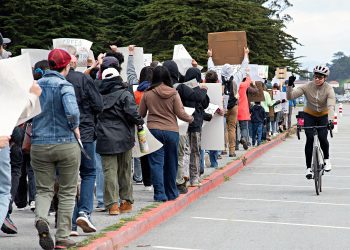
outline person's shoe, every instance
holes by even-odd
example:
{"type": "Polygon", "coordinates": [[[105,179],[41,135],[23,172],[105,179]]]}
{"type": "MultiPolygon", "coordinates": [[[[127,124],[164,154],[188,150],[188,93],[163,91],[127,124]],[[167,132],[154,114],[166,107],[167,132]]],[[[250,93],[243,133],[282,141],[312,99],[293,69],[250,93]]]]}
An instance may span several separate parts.
{"type": "Polygon", "coordinates": [[[325,159],[325,164],[324,169],[327,173],[328,172],[332,170],[332,166],[330,160],[331,159],[325,159]]]}
{"type": "Polygon", "coordinates": [[[106,212],[107,210],[104,205],[97,205],[97,207],[95,209],[96,212],[106,212]]]}
{"type": "Polygon", "coordinates": [[[118,203],[114,203],[108,210],[109,211],[109,215],[119,215],[120,213],[119,206],[118,208],[118,203]]]}
{"type": "Polygon", "coordinates": [[[35,201],[31,201],[29,202],[30,210],[34,212],[35,210],[35,201]]]}
{"type": "Polygon", "coordinates": [[[307,179],[312,179],[312,173],[313,175],[311,168],[307,168],[306,171],[306,175],[305,175],[307,179]]]}
{"type": "Polygon", "coordinates": [[[78,237],[79,235],[78,231],[71,231],[70,235],[68,236],[74,237],[78,237]]]}
{"type": "Polygon", "coordinates": [[[179,191],[180,194],[185,194],[189,191],[188,190],[186,186],[186,182],[182,183],[184,184],[177,185],[177,187],[179,191]]]}
{"type": "Polygon", "coordinates": [[[132,203],[131,203],[128,201],[122,201],[119,208],[120,209],[120,213],[127,213],[131,211],[132,211],[132,203]]]}
{"type": "Polygon", "coordinates": [[[153,187],[151,186],[145,186],[144,189],[144,191],[152,191],[153,189],[153,187]]]}
{"type": "Polygon", "coordinates": [[[227,155],[227,151],[225,151],[227,150],[223,151],[222,150],[221,155],[227,155]]]}
{"type": "Polygon", "coordinates": [[[137,185],[142,185],[143,183],[143,181],[141,180],[136,180],[133,176],[133,183],[137,185]]]}
{"type": "Polygon", "coordinates": [[[243,146],[243,147],[246,151],[248,148],[248,144],[246,140],[242,138],[240,141],[243,146]]]}
{"type": "Polygon", "coordinates": [[[17,232],[18,232],[16,227],[12,220],[11,221],[10,217],[8,213],[7,216],[6,216],[2,226],[1,227],[1,231],[7,234],[17,234],[17,232]]]}
{"type": "Polygon", "coordinates": [[[56,240],[56,245],[54,249],[66,249],[76,246],[76,242],[70,239],[64,239],[60,240],[56,240]]]}
{"type": "Polygon", "coordinates": [[[96,228],[95,227],[91,222],[88,216],[85,212],[79,212],[79,216],[76,221],[77,225],[78,226],[82,229],[84,233],[89,233],[96,232],[96,228]]]}
{"type": "Polygon", "coordinates": [[[43,220],[38,220],[35,225],[36,228],[38,232],[39,238],[39,243],[41,247],[45,250],[50,250],[54,249],[54,243],[49,231],[49,228],[48,223],[43,220]]]}
{"type": "Polygon", "coordinates": [[[220,153],[217,157],[218,159],[222,159],[222,155],[220,153]]]}
{"type": "Polygon", "coordinates": [[[190,185],[192,187],[200,187],[201,185],[202,184],[198,181],[193,181],[195,182],[191,182],[190,185]]]}
{"type": "Polygon", "coordinates": [[[233,154],[229,154],[229,157],[236,157],[236,153],[231,153],[233,154]]]}

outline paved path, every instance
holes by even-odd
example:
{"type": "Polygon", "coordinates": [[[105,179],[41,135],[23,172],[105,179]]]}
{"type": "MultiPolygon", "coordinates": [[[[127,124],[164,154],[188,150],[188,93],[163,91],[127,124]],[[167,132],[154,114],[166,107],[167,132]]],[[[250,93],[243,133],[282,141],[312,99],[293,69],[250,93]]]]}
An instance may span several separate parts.
{"type": "Polygon", "coordinates": [[[144,236],[129,244],[125,249],[138,249],[142,250],[155,249],[201,250],[262,249],[350,249],[350,159],[349,155],[350,135],[350,106],[344,106],[345,115],[339,120],[339,132],[330,140],[333,171],[324,175],[323,191],[320,196],[316,196],[313,181],[305,178],[305,163],[303,150],[306,136],[302,134],[302,140],[298,141],[295,135],[290,137],[283,143],[272,149],[250,164],[229,180],[206,196],[195,202],[180,213],[154,229],[144,236]]]}

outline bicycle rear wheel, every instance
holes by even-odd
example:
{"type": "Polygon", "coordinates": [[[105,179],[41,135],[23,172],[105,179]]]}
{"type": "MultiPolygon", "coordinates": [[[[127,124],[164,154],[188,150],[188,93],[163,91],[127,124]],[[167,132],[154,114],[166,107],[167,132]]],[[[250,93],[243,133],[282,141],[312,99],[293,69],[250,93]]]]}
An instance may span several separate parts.
{"type": "Polygon", "coordinates": [[[320,176],[319,165],[319,161],[317,151],[318,153],[318,148],[316,145],[313,149],[312,165],[313,175],[315,186],[316,194],[319,195],[320,191],[320,176]]]}

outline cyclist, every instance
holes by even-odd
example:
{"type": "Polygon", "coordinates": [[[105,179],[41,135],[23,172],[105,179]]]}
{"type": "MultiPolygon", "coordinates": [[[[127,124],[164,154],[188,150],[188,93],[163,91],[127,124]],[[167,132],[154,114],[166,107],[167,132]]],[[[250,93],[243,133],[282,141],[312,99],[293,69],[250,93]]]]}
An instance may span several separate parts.
{"type": "MultiPolygon", "coordinates": [[[[289,77],[287,92],[287,99],[292,100],[304,95],[307,101],[306,105],[304,108],[304,126],[323,126],[327,125],[329,129],[334,129],[333,120],[336,101],[334,90],[326,81],[326,80],[330,73],[329,67],[324,66],[316,66],[313,70],[314,76],[312,81],[297,88],[293,89],[294,86],[295,76],[289,77]]],[[[312,175],[311,164],[312,160],[313,142],[314,138],[312,129],[306,129],[305,131],[307,139],[305,147],[306,167],[307,165],[306,174],[306,178],[311,179],[312,175]]],[[[327,128],[321,128],[317,130],[321,148],[324,154],[325,164],[324,168],[327,172],[331,170],[332,166],[329,157],[329,144],[327,138],[328,132],[327,128]]]]}

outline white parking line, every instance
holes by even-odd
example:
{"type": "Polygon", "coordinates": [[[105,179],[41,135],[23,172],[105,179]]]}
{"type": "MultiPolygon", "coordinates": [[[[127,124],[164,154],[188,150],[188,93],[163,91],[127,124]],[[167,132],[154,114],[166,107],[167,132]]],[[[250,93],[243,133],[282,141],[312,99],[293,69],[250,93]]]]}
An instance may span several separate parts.
{"type": "Polygon", "coordinates": [[[179,250],[202,250],[200,249],[183,248],[171,247],[164,246],[152,246],[152,248],[160,249],[164,249],[179,250]]]}
{"type": "MultiPolygon", "coordinates": [[[[296,164],[294,163],[290,163],[292,164],[288,163],[252,163],[250,164],[255,164],[261,166],[280,166],[284,168],[297,167],[305,167],[303,166],[305,163],[296,164]]],[[[350,166],[342,166],[341,164],[337,165],[332,164],[333,168],[350,168],[350,166]]]]}
{"type": "Polygon", "coordinates": [[[248,223],[267,224],[284,225],[291,226],[310,227],[326,228],[333,229],[339,229],[350,230],[350,227],[332,226],[324,225],[308,224],[294,223],[274,222],[270,221],[266,221],[246,220],[241,220],[216,218],[202,217],[190,217],[193,219],[209,220],[216,221],[222,221],[239,222],[248,223]]]}
{"type": "MultiPolygon", "coordinates": [[[[253,186],[258,186],[275,187],[284,187],[301,188],[314,188],[314,185],[302,186],[288,185],[284,185],[268,184],[261,184],[245,183],[237,183],[238,185],[253,186]]],[[[350,188],[344,188],[332,187],[326,186],[328,187],[323,187],[323,189],[327,189],[344,190],[350,190],[350,188]]]]}
{"type": "Polygon", "coordinates": [[[319,202],[298,201],[288,200],[279,200],[261,199],[255,199],[245,198],[227,197],[218,197],[219,199],[232,200],[252,201],[269,202],[275,202],[288,203],[307,204],[321,205],[340,206],[350,206],[350,204],[335,203],[319,202]]]}
{"type": "MultiPolygon", "coordinates": [[[[306,174],[296,174],[280,173],[252,173],[250,174],[259,175],[274,175],[289,176],[303,176],[306,174]]],[[[344,176],[346,175],[342,176],[336,175],[326,174],[327,178],[329,177],[340,178],[350,178],[350,176],[344,176]]]]}

